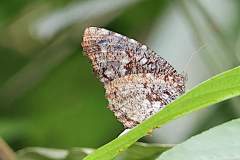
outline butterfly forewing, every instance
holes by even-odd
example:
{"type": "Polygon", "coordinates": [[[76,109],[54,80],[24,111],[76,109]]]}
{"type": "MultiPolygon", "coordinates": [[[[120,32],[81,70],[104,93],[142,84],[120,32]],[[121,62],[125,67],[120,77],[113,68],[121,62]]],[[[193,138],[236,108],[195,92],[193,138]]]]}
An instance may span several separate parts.
{"type": "Polygon", "coordinates": [[[84,31],[83,41],[82,45],[84,50],[92,61],[94,70],[102,82],[106,83],[120,77],[130,74],[146,73],[163,74],[167,73],[169,74],[173,74],[177,71],[165,60],[156,54],[147,47],[132,39],[127,38],[127,37],[111,31],[105,29],[93,27],[89,27],[84,31]]]}

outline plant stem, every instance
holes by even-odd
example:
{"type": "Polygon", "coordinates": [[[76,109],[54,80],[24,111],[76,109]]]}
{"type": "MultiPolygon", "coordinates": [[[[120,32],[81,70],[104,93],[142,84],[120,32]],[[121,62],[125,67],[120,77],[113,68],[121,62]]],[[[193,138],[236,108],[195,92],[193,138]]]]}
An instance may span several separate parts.
{"type": "Polygon", "coordinates": [[[15,154],[10,147],[6,144],[4,140],[0,138],[0,160],[16,160],[16,158],[15,154]]]}

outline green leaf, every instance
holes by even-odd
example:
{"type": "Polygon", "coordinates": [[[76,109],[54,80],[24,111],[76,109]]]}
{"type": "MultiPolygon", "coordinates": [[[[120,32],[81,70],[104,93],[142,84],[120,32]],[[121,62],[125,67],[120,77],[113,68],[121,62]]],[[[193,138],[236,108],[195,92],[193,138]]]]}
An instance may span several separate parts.
{"type": "Polygon", "coordinates": [[[213,128],[198,135],[193,137],[171,149],[162,154],[158,159],[159,160],[215,160],[235,160],[240,159],[240,123],[240,119],[238,119],[223,124],[213,128]]]}
{"type": "Polygon", "coordinates": [[[74,148],[69,150],[59,149],[55,149],[36,147],[29,147],[31,148],[26,148],[19,151],[17,153],[18,160],[81,160],[87,155],[91,152],[93,151],[93,149],[87,148],[74,148]]]}
{"type": "Polygon", "coordinates": [[[117,156],[116,160],[156,160],[154,159],[160,155],[160,154],[169,149],[172,148],[173,145],[159,144],[151,144],[136,142],[138,143],[136,143],[130,147],[125,151],[119,155],[117,156]]]}
{"type": "MultiPolygon", "coordinates": [[[[17,152],[17,156],[19,160],[81,160],[93,151],[93,149],[89,148],[75,148],[67,150],[61,149],[55,149],[36,147],[30,147],[21,150],[17,152]]],[[[152,144],[141,143],[139,142],[133,145],[124,152],[117,157],[116,156],[116,160],[149,160],[154,159],[160,155],[163,152],[171,148],[173,145],[152,144]]]]}
{"type": "Polygon", "coordinates": [[[150,118],[141,124],[136,127],[126,134],[120,137],[101,147],[85,158],[85,160],[93,160],[97,159],[100,160],[104,159],[105,160],[112,159],[117,156],[119,152],[123,151],[140,138],[144,136],[153,129],[161,126],[169,121],[177,118],[186,114],[200,109],[227,99],[240,95],[240,66],[233,69],[218,75],[204,82],[198,86],[176,100],[160,112],[150,118]]]}
{"type": "Polygon", "coordinates": [[[68,156],[68,151],[59,149],[50,149],[38,147],[30,147],[21,150],[17,152],[17,156],[19,160],[54,160],[52,159],[58,160],[63,159],[68,156]]]}

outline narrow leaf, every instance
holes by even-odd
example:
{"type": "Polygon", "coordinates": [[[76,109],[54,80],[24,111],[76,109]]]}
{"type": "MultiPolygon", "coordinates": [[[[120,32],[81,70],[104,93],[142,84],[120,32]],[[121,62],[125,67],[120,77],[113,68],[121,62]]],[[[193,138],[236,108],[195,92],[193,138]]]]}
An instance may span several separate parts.
{"type": "Polygon", "coordinates": [[[240,95],[240,66],[233,69],[218,75],[204,82],[184,95],[177,99],[177,100],[170,104],[164,109],[141,124],[137,126],[125,135],[119,137],[107,144],[101,147],[85,158],[85,160],[94,160],[96,159],[101,160],[105,160],[112,159],[117,156],[120,152],[125,150],[140,138],[146,135],[148,132],[157,127],[159,127],[166,123],[170,121],[186,114],[194,111],[233,97],[240,95]]]}

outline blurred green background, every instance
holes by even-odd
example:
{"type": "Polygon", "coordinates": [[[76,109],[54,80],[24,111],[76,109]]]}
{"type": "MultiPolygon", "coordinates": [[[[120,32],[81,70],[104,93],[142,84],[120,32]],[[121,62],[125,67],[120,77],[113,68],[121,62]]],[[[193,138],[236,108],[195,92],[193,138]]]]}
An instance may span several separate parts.
{"type": "MultiPolygon", "coordinates": [[[[182,0],[175,1],[161,0],[65,0],[37,0],[33,1],[27,0],[1,0],[0,5],[0,131],[0,136],[15,150],[30,146],[36,146],[62,148],[79,147],[98,147],[110,141],[116,137],[123,131],[123,127],[106,107],[107,103],[104,97],[104,89],[102,85],[96,78],[92,72],[91,65],[88,60],[82,53],[82,49],[80,45],[84,28],[88,26],[97,26],[106,28],[128,36],[148,45],[160,55],[168,60],[180,71],[186,71],[189,79],[187,83],[188,89],[217,73],[239,65],[240,37],[240,0],[204,0],[200,1],[182,0]],[[189,57],[203,45],[206,46],[194,56],[186,70],[183,69],[189,57]]],[[[151,137],[147,137],[142,141],[166,143],[175,143],[215,125],[240,116],[239,97],[235,99],[223,102],[210,110],[205,110],[174,123],[167,127],[157,131],[151,137]],[[172,129],[177,125],[177,130],[173,133],[172,129]]]]}

